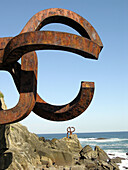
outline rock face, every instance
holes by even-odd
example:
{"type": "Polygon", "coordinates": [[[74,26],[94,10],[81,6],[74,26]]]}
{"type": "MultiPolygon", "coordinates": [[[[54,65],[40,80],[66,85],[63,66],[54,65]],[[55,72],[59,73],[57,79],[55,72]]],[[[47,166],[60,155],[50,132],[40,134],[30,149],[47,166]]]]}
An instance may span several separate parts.
{"type": "Polygon", "coordinates": [[[86,159],[94,160],[98,158],[98,154],[97,151],[93,151],[93,149],[88,145],[86,146],[80,151],[81,157],[81,158],[86,159]]]}
{"type": "Polygon", "coordinates": [[[110,160],[110,159],[106,153],[98,146],[95,147],[95,152],[97,153],[98,159],[98,160],[102,160],[106,162],[109,160],[110,160]]]}
{"type": "Polygon", "coordinates": [[[81,164],[84,164],[87,169],[92,169],[90,168],[102,170],[103,169],[108,169],[113,170],[113,169],[117,170],[119,169],[117,165],[116,166],[115,162],[110,159],[106,153],[107,152],[105,152],[98,146],[96,146],[94,150],[88,145],[86,146],[80,151],[80,156],[81,154],[80,160],[81,164]]]}
{"type": "MultiPolygon", "coordinates": [[[[88,145],[83,148],[82,147],[77,137],[75,134],[58,140],[58,139],[47,140],[43,137],[39,137],[34,134],[29,132],[25,126],[22,126],[19,122],[14,124],[6,125],[0,125],[0,169],[15,170],[36,170],[51,169],[84,170],[82,169],[89,170],[100,170],[104,169],[117,170],[119,169],[115,162],[119,162],[119,159],[114,160],[110,160],[107,154],[100,148],[97,145],[94,150],[88,145]]],[[[4,102],[3,95],[0,95],[0,109],[5,109],[7,108],[4,102]]]]}
{"type": "Polygon", "coordinates": [[[8,168],[9,170],[16,169],[35,169],[43,165],[51,166],[55,164],[55,165],[59,166],[60,165],[67,166],[71,166],[74,164],[75,160],[75,156],[79,157],[79,152],[76,151],[80,151],[82,147],[81,146],[78,139],[77,139],[75,134],[75,141],[73,135],[72,138],[74,139],[69,139],[65,138],[58,140],[57,139],[51,140],[53,141],[38,138],[38,136],[32,133],[28,132],[27,128],[19,123],[14,123],[16,124],[11,124],[9,128],[9,132],[7,137],[9,142],[8,146],[8,150],[4,151],[4,155],[1,157],[2,162],[0,164],[0,169],[8,168]],[[10,161],[5,160],[5,155],[9,155],[10,157],[10,161]],[[6,161],[7,165],[5,163],[6,161]]]}
{"type": "Polygon", "coordinates": [[[0,90],[0,110],[6,110],[7,108],[7,107],[4,100],[4,96],[0,90]]]}
{"type": "Polygon", "coordinates": [[[96,145],[94,152],[93,150],[89,145],[85,146],[82,150],[82,148],[76,135],[73,135],[68,138],[48,140],[46,140],[42,137],[40,138],[36,135],[32,133],[28,132],[27,128],[19,123],[14,123],[16,124],[11,124],[8,128],[8,132],[6,138],[8,138],[8,149],[6,148],[8,150],[3,150],[2,154],[0,156],[0,169],[6,169],[11,170],[15,169],[22,170],[27,170],[42,169],[43,166],[48,167],[53,167],[57,170],[59,166],[68,167],[72,167],[72,169],[91,169],[89,170],[94,169],[100,170],[105,169],[113,169],[117,170],[119,169],[115,162],[110,160],[106,153],[100,148],[96,145]]]}

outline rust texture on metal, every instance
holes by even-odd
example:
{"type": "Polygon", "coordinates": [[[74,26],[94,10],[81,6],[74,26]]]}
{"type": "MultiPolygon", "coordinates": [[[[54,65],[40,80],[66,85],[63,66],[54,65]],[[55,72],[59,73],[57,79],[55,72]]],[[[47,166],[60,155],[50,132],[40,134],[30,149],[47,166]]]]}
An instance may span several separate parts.
{"type": "Polygon", "coordinates": [[[68,134],[71,135],[72,135],[73,132],[75,132],[75,128],[73,127],[68,127],[67,130],[67,137],[68,139],[68,134]]]}
{"type": "MultiPolygon", "coordinates": [[[[19,91],[20,95],[18,104],[13,108],[12,109],[4,110],[0,111],[0,124],[5,124],[9,123],[16,122],[23,119],[24,118],[30,113],[34,106],[36,101],[36,93],[37,75],[37,58],[30,53],[29,53],[24,56],[24,60],[22,63],[19,77],[20,81],[20,86],[19,91]]],[[[11,74],[11,70],[8,70],[8,68],[5,68],[0,66],[0,69],[3,70],[9,71],[11,74]]],[[[13,73],[13,68],[12,70],[12,75],[13,73]]]]}
{"type": "Polygon", "coordinates": [[[32,17],[25,26],[20,33],[20,34],[14,37],[8,37],[0,38],[0,70],[4,70],[9,72],[12,76],[18,91],[20,95],[18,104],[14,108],[3,111],[0,111],[0,124],[5,124],[9,123],[16,122],[23,119],[33,110],[33,112],[41,117],[49,120],[58,121],[63,121],[72,119],[78,116],[84,112],[88,107],[93,97],[94,91],[94,82],[81,82],[81,87],[79,92],[75,99],[71,102],[65,105],[59,106],[51,105],[46,102],[38,95],[37,90],[37,68],[38,70],[37,61],[37,56],[35,50],[60,50],[72,52],[82,56],[86,58],[93,59],[98,59],[99,54],[103,47],[102,43],[99,36],[96,31],[89,22],[82,17],[75,13],[69,10],[57,8],[53,8],[45,10],[39,12],[32,17]],[[51,23],[61,23],[69,26],[76,30],[81,36],[76,35],[68,33],[52,31],[40,31],[41,27],[51,23]],[[21,57],[21,64],[18,63],[18,61],[21,57]]]}

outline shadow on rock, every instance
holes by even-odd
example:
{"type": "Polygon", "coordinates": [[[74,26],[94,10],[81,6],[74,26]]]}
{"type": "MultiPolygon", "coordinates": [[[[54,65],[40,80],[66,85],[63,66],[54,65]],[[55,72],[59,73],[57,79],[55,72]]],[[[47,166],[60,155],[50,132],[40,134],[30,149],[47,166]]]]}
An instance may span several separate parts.
{"type": "Polygon", "coordinates": [[[0,156],[0,169],[3,170],[8,168],[12,162],[12,153],[10,152],[6,152],[8,153],[1,153],[0,156]]]}

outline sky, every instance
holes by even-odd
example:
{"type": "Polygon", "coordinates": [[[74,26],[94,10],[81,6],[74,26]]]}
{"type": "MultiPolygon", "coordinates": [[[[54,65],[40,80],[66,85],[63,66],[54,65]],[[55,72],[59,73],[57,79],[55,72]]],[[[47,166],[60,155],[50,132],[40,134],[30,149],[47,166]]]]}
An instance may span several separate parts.
{"type": "MultiPolygon", "coordinates": [[[[104,46],[99,56],[98,60],[87,59],[70,52],[46,50],[42,51],[37,51],[38,59],[38,83],[37,90],[41,97],[48,103],[56,105],[60,105],[68,103],[76,97],[80,88],[81,81],[90,81],[95,82],[95,91],[93,99],[90,105],[85,112],[78,117],[69,121],[61,122],[53,122],[39,117],[32,112],[30,113],[28,117],[21,121],[20,123],[26,126],[31,132],[39,134],[50,133],[66,133],[67,127],[74,126],[77,133],[82,132],[99,132],[122,131],[128,131],[128,75],[128,40],[128,9],[127,11],[128,4],[128,0],[109,0],[105,1],[101,0],[45,0],[23,0],[16,1],[2,0],[0,4],[0,19],[1,23],[0,28],[0,37],[17,36],[30,18],[38,12],[50,8],[61,8],[70,10],[85,18],[95,29],[99,35],[104,46]]],[[[19,99],[19,95],[16,89],[15,85],[11,76],[8,72],[0,71],[0,91],[3,92],[8,109],[14,107],[17,103],[19,99]]],[[[46,30],[66,32],[79,35],[79,33],[73,29],[63,24],[57,24],[53,23],[43,27],[41,30],[46,30]]]]}

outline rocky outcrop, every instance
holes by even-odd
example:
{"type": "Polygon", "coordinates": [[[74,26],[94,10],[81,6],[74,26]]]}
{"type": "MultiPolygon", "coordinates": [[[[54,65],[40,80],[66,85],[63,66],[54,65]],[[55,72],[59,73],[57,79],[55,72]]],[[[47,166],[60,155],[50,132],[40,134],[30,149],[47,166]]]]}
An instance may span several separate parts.
{"type": "Polygon", "coordinates": [[[93,149],[88,145],[84,147],[80,152],[81,158],[86,159],[94,160],[98,158],[98,154],[97,151],[93,151],[93,149]]]}
{"type": "Polygon", "coordinates": [[[8,150],[5,151],[3,156],[1,158],[2,162],[0,164],[0,168],[2,169],[7,168],[10,170],[15,169],[37,169],[37,167],[41,167],[42,165],[51,166],[55,165],[60,166],[72,166],[74,163],[74,153],[77,153],[77,151],[80,151],[82,147],[81,146],[78,139],[75,134],[75,138],[69,139],[64,138],[59,140],[55,139],[51,141],[50,140],[46,140],[43,138],[38,138],[38,136],[32,133],[28,132],[27,128],[19,123],[14,123],[16,124],[11,124],[9,128],[9,132],[7,137],[9,142],[8,150]],[[11,161],[5,160],[5,155],[11,155],[11,161]],[[5,162],[10,166],[7,167],[6,163],[5,162]]]}
{"type": "Polygon", "coordinates": [[[118,170],[120,169],[118,167],[113,160],[112,162],[111,160],[106,153],[107,152],[105,152],[98,146],[96,146],[94,150],[88,145],[84,147],[80,152],[81,157],[80,158],[80,163],[86,165],[84,166],[88,169],[94,168],[92,169],[100,169],[98,170],[102,169],[100,170],[104,169],[108,169],[113,170],[113,169],[118,170]]]}
{"type": "Polygon", "coordinates": [[[7,107],[4,100],[4,96],[2,92],[0,90],[0,110],[6,110],[7,108],[7,107]]]}
{"type": "Polygon", "coordinates": [[[97,146],[96,146],[94,151],[89,145],[85,146],[82,150],[82,148],[79,141],[77,137],[77,135],[73,135],[68,138],[59,139],[46,140],[46,139],[42,137],[40,138],[36,135],[32,133],[28,132],[27,128],[19,123],[14,123],[16,124],[11,124],[8,130],[9,131],[7,137],[9,142],[8,145],[8,149],[1,154],[0,157],[0,169],[6,169],[11,170],[15,169],[22,170],[28,170],[41,169],[45,167],[44,169],[51,168],[49,167],[54,167],[54,169],[58,169],[60,166],[62,170],[64,166],[65,168],[66,166],[67,170],[72,166],[72,170],[75,169],[95,169],[99,170],[106,169],[113,169],[117,170],[119,169],[114,160],[112,162],[110,159],[107,155],[102,149],[97,146]]]}
{"type": "MultiPolygon", "coordinates": [[[[100,170],[104,169],[117,170],[119,169],[115,162],[120,162],[119,158],[111,160],[108,156],[100,147],[96,146],[94,150],[88,145],[83,148],[82,147],[78,139],[76,134],[68,136],[69,138],[66,137],[58,140],[58,139],[47,140],[43,137],[39,137],[35,134],[29,132],[26,127],[18,123],[6,125],[1,125],[0,128],[0,169],[15,170],[36,170],[51,169],[84,170],[82,169],[89,170],[96,170],[94,169],[100,170]]],[[[1,110],[6,108],[2,94],[0,98],[1,106],[1,110]]]]}
{"type": "Polygon", "coordinates": [[[102,160],[103,161],[108,162],[109,159],[110,161],[110,159],[106,153],[98,146],[95,147],[95,152],[97,153],[98,159],[98,160],[102,160]]]}
{"type": "Polygon", "coordinates": [[[59,140],[55,139],[55,138],[50,141],[51,140],[46,140],[43,138],[42,137],[38,139],[41,140],[42,138],[42,145],[47,148],[49,148],[52,153],[53,157],[54,157],[54,161],[53,162],[57,165],[65,165],[72,166],[76,161],[77,160],[78,160],[80,156],[79,153],[82,148],[82,147],[77,137],[77,135],[73,134],[75,135],[70,136],[69,138],[65,137],[65,138],[59,140]]]}

